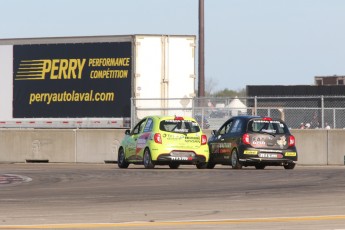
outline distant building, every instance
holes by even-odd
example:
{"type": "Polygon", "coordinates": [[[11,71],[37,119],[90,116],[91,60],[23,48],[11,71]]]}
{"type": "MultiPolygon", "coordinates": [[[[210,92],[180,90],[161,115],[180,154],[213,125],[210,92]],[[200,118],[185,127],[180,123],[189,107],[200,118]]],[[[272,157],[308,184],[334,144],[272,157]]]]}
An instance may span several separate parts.
{"type": "Polygon", "coordinates": [[[315,76],[314,79],[315,85],[247,85],[246,90],[247,96],[250,97],[256,96],[261,97],[269,96],[267,97],[282,96],[345,96],[345,76],[332,75],[334,76],[315,76]]]}
{"type": "Polygon", "coordinates": [[[332,76],[316,76],[314,77],[315,81],[315,85],[319,86],[324,85],[345,85],[345,76],[339,76],[336,75],[332,76]]]}
{"type": "MultiPolygon", "coordinates": [[[[335,76],[315,76],[315,85],[246,85],[246,91],[247,97],[257,97],[256,105],[255,105],[253,100],[248,100],[245,106],[252,107],[257,106],[259,108],[257,113],[261,116],[260,112],[266,108],[270,108],[271,114],[280,114],[276,111],[283,108],[286,121],[290,124],[313,123],[315,127],[327,127],[329,123],[333,124],[332,127],[345,127],[345,76],[335,76]]],[[[297,127],[297,125],[293,125],[293,129],[297,127]]]]}

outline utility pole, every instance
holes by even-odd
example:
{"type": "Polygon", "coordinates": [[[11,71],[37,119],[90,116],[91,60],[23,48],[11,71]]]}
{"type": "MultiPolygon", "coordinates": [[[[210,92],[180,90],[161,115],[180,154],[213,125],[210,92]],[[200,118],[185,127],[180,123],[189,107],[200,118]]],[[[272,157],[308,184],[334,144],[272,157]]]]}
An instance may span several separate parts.
{"type": "Polygon", "coordinates": [[[198,71],[198,76],[199,74],[198,83],[198,98],[205,97],[205,81],[204,66],[205,62],[204,53],[204,0],[199,0],[199,53],[198,58],[199,56],[198,71]]]}

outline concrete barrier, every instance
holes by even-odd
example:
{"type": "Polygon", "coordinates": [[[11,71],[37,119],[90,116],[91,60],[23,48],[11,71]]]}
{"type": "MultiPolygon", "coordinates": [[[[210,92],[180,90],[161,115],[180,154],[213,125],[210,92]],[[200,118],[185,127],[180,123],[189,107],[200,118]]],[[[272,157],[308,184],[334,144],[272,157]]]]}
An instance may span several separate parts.
{"type": "MultiPolygon", "coordinates": [[[[121,129],[17,129],[0,129],[0,162],[25,162],[76,163],[112,163],[117,161],[117,154],[120,143],[124,136],[125,130],[121,129]]],[[[344,165],[345,145],[345,130],[330,130],[318,129],[316,130],[291,130],[292,134],[296,137],[296,145],[298,150],[299,156],[298,164],[305,165],[344,165]]],[[[211,130],[204,130],[205,134],[209,137],[211,134],[211,130]]]]}
{"type": "Polygon", "coordinates": [[[124,130],[114,130],[103,129],[99,130],[89,129],[81,129],[76,131],[76,162],[82,162],[86,163],[91,162],[103,163],[108,162],[113,162],[117,161],[117,155],[120,144],[124,136],[124,130]]]}
{"type": "Polygon", "coordinates": [[[296,145],[298,153],[298,164],[321,165],[328,165],[328,133],[332,131],[320,129],[309,129],[307,130],[292,130],[291,132],[295,137],[296,141],[296,145]]]}
{"type": "Polygon", "coordinates": [[[29,161],[56,162],[74,162],[75,144],[75,132],[72,130],[34,130],[30,129],[26,130],[0,130],[0,162],[25,162],[29,161]]]}
{"type": "Polygon", "coordinates": [[[327,155],[328,160],[327,164],[330,165],[342,164],[345,165],[345,130],[333,130],[329,132],[328,131],[328,136],[327,140],[328,148],[327,155]]]}

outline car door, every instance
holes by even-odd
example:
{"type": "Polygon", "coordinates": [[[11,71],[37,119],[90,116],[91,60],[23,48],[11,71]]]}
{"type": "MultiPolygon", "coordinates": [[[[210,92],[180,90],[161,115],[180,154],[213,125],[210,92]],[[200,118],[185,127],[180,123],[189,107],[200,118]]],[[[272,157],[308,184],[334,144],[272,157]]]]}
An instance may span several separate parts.
{"type": "Polygon", "coordinates": [[[143,160],[144,149],[148,146],[148,141],[150,140],[151,136],[152,129],[154,124],[154,122],[152,118],[148,118],[146,122],[143,123],[143,127],[139,133],[138,136],[136,143],[136,150],[135,148],[136,159],[141,161],[142,160],[143,160]]]}
{"type": "Polygon", "coordinates": [[[238,152],[238,147],[241,142],[242,136],[244,132],[245,127],[245,123],[244,119],[238,118],[237,118],[233,120],[233,121],[229,131],[225,137],[225,142],[228,143],[230,149],[229,150],[224,156],[224,160],[227,162],[230,162],[232,151],[236,149],[237,149],[238,152]]]}
{"type": "Polygon", "coordinates": [[[228,156],[230,155],[231,147],[230,143],[227,142],[228,137],[231,127],[233,123],[233,119],[230,119],[222,125],[218,131],[213,131],[213,134],[210,139],[209,144],[210,150],[210,154],[214,163],[223,163],[227,157],[228,156]]]}
{"type": "Polygon", "coordinates": [[[136,161],[140,160],[138,159],[136,150],[137,148],[137,142],[138,138],[141,134],[144,126],[146,122],[147,118],[144,118],[133,128],[127,139],[127,146],[126,153],[128,160],[132,161],[136,161]]]}

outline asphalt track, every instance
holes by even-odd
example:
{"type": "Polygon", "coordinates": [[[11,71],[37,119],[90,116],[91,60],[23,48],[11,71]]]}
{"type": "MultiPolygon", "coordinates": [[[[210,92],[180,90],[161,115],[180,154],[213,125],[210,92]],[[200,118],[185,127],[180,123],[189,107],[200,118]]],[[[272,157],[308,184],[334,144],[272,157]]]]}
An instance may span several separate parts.
{"type": "Polygon", "coordinates": [[[286,170],[281,167],[270,167],[263,170],[256,170],[250,167],[239,170],[234,170],[227,166],[218,166],[214,169],[199,170],[192,166],[184,166],[179,169],[173,170],[162,166],[149,171],[140,166],[132,166],[128,169],[119,169],[113,164],[0,164],[0,229],[306,229],[317,229],[345,230],[345,166],[298,166],[293,170],[286,170]]]}

